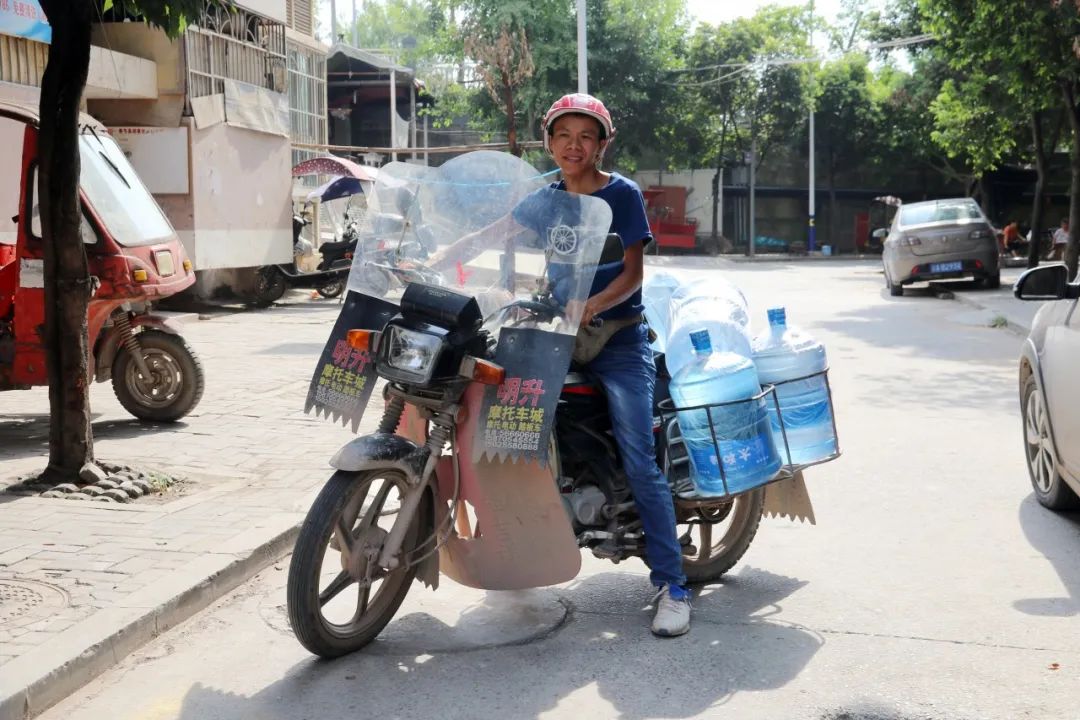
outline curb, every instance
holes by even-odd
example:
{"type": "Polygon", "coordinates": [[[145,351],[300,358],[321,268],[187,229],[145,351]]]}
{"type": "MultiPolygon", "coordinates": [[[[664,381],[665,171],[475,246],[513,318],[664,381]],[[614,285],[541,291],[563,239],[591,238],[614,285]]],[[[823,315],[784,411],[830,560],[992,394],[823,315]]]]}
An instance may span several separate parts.
{"type": "Polygon", "coordinates": [[[80,688],[158,635],[188,619],[242,584],[291,550],[301,525],[297,522],[271,531],[271,536],[242,554],[209,553],[176,572],[173,578],[135,593],[114,607],[100,610],[64,632],[62,636],[6,664],[0,684],[0,720],[26,720],[44,711],[80,688]]]}
{"type": "Polygon", "coordinates": [[[1022,338],[1027,338],[1030,333],[1030,328],[1007,318],[996,310],[976,301],[965,294],[958,294],[954,293],[954,299],[960,303],[970,307],[988,312],[997,313],[997,317],[1001,317],[1006,320],[1005,329],[1022,338]]]}
{"type": "Polygon", "coordinates": [[[817,255],[758,254],[753,257],[739,254],[722,254],[716,257],[725,259],[735,263],[745,264],[764,263],[807,263],[853,262],[866,263],[881,263],[880,255],[833,255],[829,256],[817,255]]]}

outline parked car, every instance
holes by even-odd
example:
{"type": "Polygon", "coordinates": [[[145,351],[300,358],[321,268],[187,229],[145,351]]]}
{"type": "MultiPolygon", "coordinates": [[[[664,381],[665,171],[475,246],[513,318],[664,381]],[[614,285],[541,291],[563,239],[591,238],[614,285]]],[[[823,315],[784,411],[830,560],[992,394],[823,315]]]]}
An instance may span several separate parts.
{"type": "Polygon", "coordinates": [[[1080,388],[1075,376],[1077,362],[1080,358],[1080,313],[1076,313],[1080,289],[1080,284],[1069,283],[1065,265],[1055,264],[1029,270],[1020,277],[1014,287],[1014,295],[1020,299],[1046,302],[1036,315],[1020,358],[1019,383],[1023,423],[1025,455],[1030,477],[1037,500],[1048,509],[1061,510],[1080,508],[1080,388]]]}
{"type": "Polygon", "coordinates": [[[1000,286],[999,252],[994,230],[976,202],[969,197],[921,202],[901,205],[888,230],[882,228],[874,232],[874,238],[883,239],[883,261],[886,285],[893,297],[903,295],[903,285],[932,280],[974,278],[985,288],[996,288],[1000,286]]]}

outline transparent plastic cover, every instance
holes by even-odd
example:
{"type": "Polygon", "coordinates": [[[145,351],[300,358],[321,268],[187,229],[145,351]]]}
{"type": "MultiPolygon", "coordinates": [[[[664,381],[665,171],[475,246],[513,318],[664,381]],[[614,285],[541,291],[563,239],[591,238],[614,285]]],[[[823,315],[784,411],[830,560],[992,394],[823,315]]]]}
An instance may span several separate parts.
{"type": "Polygon", "coordinates": [[[368,207],[359,229],[359,240],[348,283],[349,290],[396,302],[408,284],[420,281],[477,298],[488,329],[495,333],[503,327],[533,327],[565,334],[577,333],[582,304],[589,296],[595,272],[611,222],[611,208],[602,199],[552,189],[549,178],[513,155],[487,151],[466,154],[435,168],[397,162],[383,167],[368,199],[368,207]]]}

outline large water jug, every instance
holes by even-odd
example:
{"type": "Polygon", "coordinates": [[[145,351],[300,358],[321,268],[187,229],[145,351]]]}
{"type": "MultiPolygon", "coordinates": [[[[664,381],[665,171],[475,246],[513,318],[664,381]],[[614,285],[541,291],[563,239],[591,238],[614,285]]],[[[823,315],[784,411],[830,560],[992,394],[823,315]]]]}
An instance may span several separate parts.
{"type": "MultiPolygon", "coordinates": [[[[828,390],[824,374],[810,377],[828,368],[825,347],[805,333],[787,325],[785,308],[775,308],[768,311],[769,331],[754,339],[753,358],[761,384],[777,384],[777,395],[790,454],[790,463],[798,465],[816,462],[833,456],[838,450],[828,390]]],[[[784,439],[774,403],[770,401],[769,407],[776,443],[781,455],[785,455],[784,439]]]]}
{"type": "Polygon", "coordinates": [[[667,272],[650,273],[643,285],[642,292],[644,313],[650,327],[656,334],[656,339],[652,345],[653,349],[659,352],[665,351],[670,321],[670,304],[672,296],[683,283],[683,279],[677,275],[667,272]]]}
{"type": "Polygon", "coordinates": [[[694,350],[690,340],[691,332],[698,329],[708,330],[712,347],[718,352],[731,352],[750,358],[752,337],[749,326],[749,314],[745,298],[738,288],[718,276],[696,280],[682,285],[673,293],[670,303],[670,315],[666,348],[666,365],[672,376],[694,358],[694,350]]]}
{"type": "Polygon", "coordinates": [[[770,481],[783,465],[771,429],[765,399],[751,400],[761,392],[754,364],[747,358],[731,352],[712,352],[709,331],[697,330],[690,335],[695,358],[679,370],[670,382],[670,392],[677,408],[687,408],[739,401],[747,401],[705,409],[679,411],[677,417],[692,467],[691,478],[699,495],[718,496],[727,493],[734,494],[747,491],[770,481]]]}

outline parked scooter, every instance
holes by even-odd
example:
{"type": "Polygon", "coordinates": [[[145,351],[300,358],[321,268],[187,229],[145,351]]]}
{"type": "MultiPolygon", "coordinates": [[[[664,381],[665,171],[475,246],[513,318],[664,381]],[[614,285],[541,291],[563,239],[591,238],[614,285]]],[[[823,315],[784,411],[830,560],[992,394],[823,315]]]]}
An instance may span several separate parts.
{"type": "Polygon", "coordinates": [[[254,304],[261,307],[268,306],[281,299],[289,288],[306,288],[313,289],[326,299],[338,297],[344,290],[352,260],[357,244],[355,224],[348,225],[341,241],[323,243],[318,249],[321,259],[315,272],[302,271],[297,265],[296,256],[310,254],[313,250],[309,242],[300,237],[302,231],[309,223],[300,215],[293,215],[293,236],[294,258],[292,263],[266,266],[259,269],[253,296],[254,304]]]}
{"type": "MultiPolygon", "coordinates": [[[[141,420],[171,422],[185,416],[197,405],[204,391],[203,367],[173,321],[150,312],[150,303],[180,292],[196,282],[193,268],[175,231],[107,130],[89,116],[80,116],[79,147],[82,165],[80,184],[82,222],[80,231],[86,250],[89,271],[98,288],[89,302],[87,321],[91,354],[91,377],[98,382],[111,381],[117,398],[126,410],[141,420]]],[[[38,110],[0,102],[0,117],[25,123],[15,252],[0,254],[0,391],[47,385],[46,350],[39,331],[45,316],[44,257],[37,203],[38,110]]]]}
{"type": "MultiPolygon", "coordinates": [[[[621,258],[622,244],[607,237],[612,212],[604,200],[547,189],[540,173],[507,153],[469,153],[431,170],[397,162],[381,169],[379,181],[422,184],[423,220],[457,232],[443,236],[423,271],[445,277],[441,287],[413,282],[384,300],[359,259],[349,280],[349,296],[312,379],[307,407],[358,424],[376,383],[383,379],[385,404],[377,430],[346,445],[329,462],[336,469],[307,514],[294,549],[287,582],[287,612],[296,637],[312,653],[329,658],[356,651],[372,641],[397,612],[414,579],[436,588],[441,573],[466,586],[492,590],[515,590],[569,582],[581,568],[581,548],[612,562],[644,557],[643,527],[621,465],[602,388],[570,365],[571,350],[597,266],[621,258]],[[525,229],[511,239],[491,233],[490,220],[513,213],[525,229]]],[[[746,553],[765,511],[790,517],[812,517],[800,467],[788,465],[772,481],[786,484],[775,496],[761,486],[740,494],[700,496],[690,482],[688,455],[672,410],[658,402],[655,414],[658,460],[670,483],[688,580],[715,581],[746,553]]],[[[659,372],[657,401],[665,399],[666,374],[659,372]]]]}

